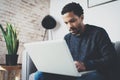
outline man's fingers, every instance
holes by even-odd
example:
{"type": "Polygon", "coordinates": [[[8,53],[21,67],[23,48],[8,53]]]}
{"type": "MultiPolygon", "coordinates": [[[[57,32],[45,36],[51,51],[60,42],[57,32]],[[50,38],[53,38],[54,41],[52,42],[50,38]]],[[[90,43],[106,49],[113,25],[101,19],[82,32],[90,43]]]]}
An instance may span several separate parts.
{"type": "Polygon", "coordinates": [[[86,69],[83,62],[74,61],[76,62],[74,62],[76,66],[76,67],[79,72],[82,71],[84,71],[86,69]]]}

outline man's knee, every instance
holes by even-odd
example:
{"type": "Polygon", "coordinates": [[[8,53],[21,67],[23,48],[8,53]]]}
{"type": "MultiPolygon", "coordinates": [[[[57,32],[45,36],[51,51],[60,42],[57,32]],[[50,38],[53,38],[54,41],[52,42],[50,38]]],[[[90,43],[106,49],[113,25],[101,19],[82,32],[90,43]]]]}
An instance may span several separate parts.
{"type": "Polygon", "coordinates": [[[38,71],[37,70],[34,74],[34,80],[42,80],[42,72],[38,71]]]}
{"type": "Polygon", "coordinates": [[[29,79],[30,80],[43,80],[42,77],[42,73],[43,72],[37,71],[34,73],[30,74],[29,79]]]}

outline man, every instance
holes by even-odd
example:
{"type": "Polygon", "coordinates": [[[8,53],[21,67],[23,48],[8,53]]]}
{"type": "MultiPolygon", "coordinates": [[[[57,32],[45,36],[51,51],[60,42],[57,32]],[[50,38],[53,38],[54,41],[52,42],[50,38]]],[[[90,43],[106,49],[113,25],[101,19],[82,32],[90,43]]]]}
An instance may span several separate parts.
{"type": "Polygon", "coordinates": [[[68,76],[62,76],[50,74],[43,74],[43,77],[47,78],[44,80],[118,80],[118,79],[115,73],[116,73],[115,69],[116,65],[116,60],[117,58],[115,50],[108,35],[104,29],[96,26],[85,24],[83,23],[84,17],[84,13],[82,8],[80,5],[80,4],[72,2],[72,3],[65,5],[61,13],[63,18],[64,23],[68,26],[70,33],[69,32],[66,36],[65,34],[65,39],[69,48],[75,63],[76,67],[79,72],[89,70],[95,70],[97,71],[93,72],[87,74],[80,77],[75,77],[75,78],[68,76]]]}
{"type": "Polygon", "coordinates": [[[114,68],[116,67],[116,62],[115,64],[117,58],[115,50],[108,35],[104,29],[96,26],[85,24],[83,23],[84,15],[83,15],[84,13],[82,7],[77,3],[72,2],[72,3],[67,4],[63,9],[61,13],[65,24],[68,26],[70,33],[65,36],[65,39],[67,43],[72,55],[75,62],[75,64],[79,72],[81,71],[92,70],[96,70],[96,72],[92,73],[89,74],[84,77],[86,77],[85,79],[81,78],[77,79],[80,80],[116,80],[118,79],[114,72],[116,72],[114,68]]]}

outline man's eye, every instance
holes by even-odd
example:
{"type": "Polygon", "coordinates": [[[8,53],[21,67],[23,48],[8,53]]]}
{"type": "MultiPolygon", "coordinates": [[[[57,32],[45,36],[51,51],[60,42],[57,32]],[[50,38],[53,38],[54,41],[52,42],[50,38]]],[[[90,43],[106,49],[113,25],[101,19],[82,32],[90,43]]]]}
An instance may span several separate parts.
{"type": "Polygon", "coordinates": [[[76,21],[77,20],[73,19],[69,21],[72,23],[76,21]]]}
{"type": "Polygon", "coordinates": [[[64,23],[67,24],[67,22],[64,23]]]}
{"type": "Polygon", "coordinates": [[[69,22],[71,22],[72,23],[76,21],[73,20],[69,22]]]}

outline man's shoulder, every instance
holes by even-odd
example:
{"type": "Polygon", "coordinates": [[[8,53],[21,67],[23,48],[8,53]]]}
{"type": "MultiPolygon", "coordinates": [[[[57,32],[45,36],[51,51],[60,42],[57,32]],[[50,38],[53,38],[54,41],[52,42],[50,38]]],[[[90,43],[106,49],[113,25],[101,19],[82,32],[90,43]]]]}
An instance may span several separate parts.
{"type": "Polygon", "coordinates": [[[95,31],[99,32],[104,31],[106,30],[102,27],[94,25],[86,24],[87,29],[90,30],[97,32],[95,31]]]}
{"type": "Polygon", "coordinates": [[[99,26],[94,25],[86,24],[86,27],[90,29],[101,29],[99,30],[103,29],[104,31],[104,28],[99,26]]]}

